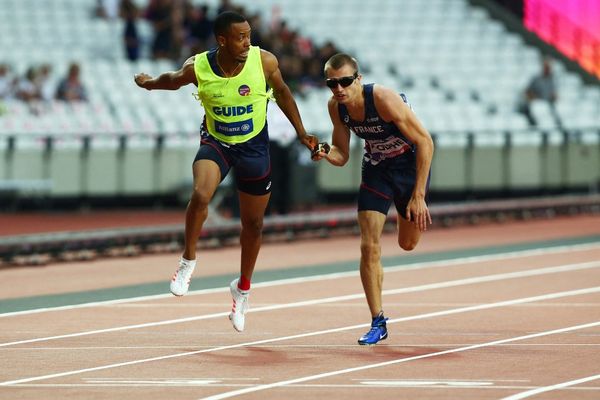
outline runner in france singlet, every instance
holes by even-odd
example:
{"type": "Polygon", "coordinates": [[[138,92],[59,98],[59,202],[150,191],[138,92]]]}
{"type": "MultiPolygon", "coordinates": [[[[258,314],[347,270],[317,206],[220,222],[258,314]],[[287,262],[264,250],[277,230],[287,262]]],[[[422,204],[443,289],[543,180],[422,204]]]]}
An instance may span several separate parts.
{"type": "MultiPolygon", "coordinates": [[[[373,84],[365,84],[363,88],[365,100],[365,119],[362,121],[356,121],[351,118],[345,105],[338,104],[339,115],[343,123],[359,137],[365,140],[365,146],[364,161],[376,165],[382,161],[402,156],[409,158],[414,158],[414,147],[410,142],[400,131],[393,122],[386,122],[379,115],[375,107],[373,95],[373,84]]],[[[401,94],[402,99],[410,106],[404,94],[401,94]]]]}

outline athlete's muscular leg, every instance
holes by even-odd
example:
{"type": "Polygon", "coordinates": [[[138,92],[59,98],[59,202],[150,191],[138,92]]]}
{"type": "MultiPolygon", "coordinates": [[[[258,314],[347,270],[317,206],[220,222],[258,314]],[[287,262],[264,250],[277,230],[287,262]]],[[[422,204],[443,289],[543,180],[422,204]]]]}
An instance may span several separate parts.
{"type": "Polygon", "coordinates": [[[398,227],[398,243],[401,248],[407,251],[413,250],[419,242],[421,236],[421,232],[416,224],[409,221],[405,219],[398,215],[397,229],[398,227]]]}
{"type": "Polygon", "coordinates": [[[193,165],[193,176],[194,186],[192,194],[186,210],[185,229],[185,240],[183,257],[188,260],[194,260],[196,257],[196,247],[198,238],[201,232],[202,227],[208,215],[208,206],[221,180],[221,173],[219,167],[214,161],[202,159],[197,161],[193,165]]]}
{"type": "Polygon", "coordinates": [[[375,211],[358,211],[358,218],[361,234],[361,251],[360,274],[363,287],[367,301],[372,317],[376,317],[382,310],[382,296],[383,270],[380,259],[381,251],[380,238],[386,218],[385,214],[375,211]]]}
{"type": "Polygon", "coordinates": [[[240,236],[241,250],[241,275],[250,280],[251,280],[256,261],[262,242],[262,230],[265,211],[270,197],[270,193],[258,196],[249,194],[242,192],[238,192],[239,196],[240,211],[240,215],[242,227],[240,236]]]}

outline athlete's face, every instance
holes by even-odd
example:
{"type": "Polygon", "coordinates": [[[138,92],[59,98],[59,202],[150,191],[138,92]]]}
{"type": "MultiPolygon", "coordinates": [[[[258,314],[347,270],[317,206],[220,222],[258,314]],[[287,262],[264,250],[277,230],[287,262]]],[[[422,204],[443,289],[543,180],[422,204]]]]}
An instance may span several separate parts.
{"type": "Polygon", "coordinates": [[[330,89],[336,101],[343,104],[350,102],[361,94],[362,88],[360,81],[361,79],[361,75],[357,73],[351,65],[347,64],[338,69],[328,68],[325,72],[327,85],[330,89]]]}
{"type": "Polygon", "coordinates": [[[242,63],[246,61],[251,43],[250,40],[251,29],[249,24],[246,20],[245,22],[231,24],[226,36],[224,38],[223,44],[230,56],[238,62],[242,63]]]}

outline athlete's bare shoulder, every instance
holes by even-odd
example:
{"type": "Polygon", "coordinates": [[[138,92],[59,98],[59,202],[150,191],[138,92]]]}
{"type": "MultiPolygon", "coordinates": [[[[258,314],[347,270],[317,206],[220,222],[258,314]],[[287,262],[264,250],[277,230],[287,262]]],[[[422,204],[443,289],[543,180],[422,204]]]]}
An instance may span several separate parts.
{"type": "Polygon", "coordinates": [[[275,71],[278,67],[278,61],[275,55],[268,51],[263,49],[260,49],[261,60],[263,67],[264,70],[271,73],[275,71]]]}
{"type": "Polygon", "coordinates": [[[377,84],[374,84],[373,89],[373,95],[375,99],[375,101],[383,102],[387,102],[397,97],[399,97],[397,93],[393,90],[385,86],[377,84]]]}
{"type": "Polygon", "coordinates": [[[332,94],[328,101],[328,111],[332,121],[334,122],[334,125],[341,122],[341,121],[338,108],[338,104],[339,104],[332,94]]]}
{"type": "Polygon", "coordinates": [[[192,55],[183,63],[183,67],[185,67],[189,65],[194,65],[196,57],[196,55],[192,55]]]}
{"type": "Polygon", "coordinates": [[[197,87],[197,80],[195,70],[195,54],[186,60],[183,64],[180,70],[180,73],[184,82],[189,83],[194,83],[197,87]]]}
{"type": "Polygon", "coordinates": [[[333,95],[328,99],[328,103],[327,103],[329,111],[334,114],[336,115],[340,114],[338,112],[338,107],[339,103],[338,102],[333,95]]]}
{"type": "Polygon", "coordinates": [[[405,103],[402,98],[398,92],[390,88],[381,85],[375,84],[373,90],[373,95],[375,104],[378,108],[395,108],[405,103]]]}
{"type": "Polygon", "coordinates": [[[405,109],[406,105],[400,95],[396,91],[384,86],[375,84],[373,90],[374,103],[377,111],[384,120],[388,122],[392,120],[402,119],[405,114],[405,109]]]}

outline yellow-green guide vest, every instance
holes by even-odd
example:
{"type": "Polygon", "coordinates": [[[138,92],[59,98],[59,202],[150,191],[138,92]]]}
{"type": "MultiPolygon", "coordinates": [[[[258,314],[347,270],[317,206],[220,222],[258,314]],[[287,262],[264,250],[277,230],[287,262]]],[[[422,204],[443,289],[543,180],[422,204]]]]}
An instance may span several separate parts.
{"type": "Polygon", "coordinates": [[[220,141],[231,144],[242,143],[247,141],[259,134],[265,125],[268,96],[259,47],[251,46],[245,63],[239,74],[229,78],[218,76],[212,69],[208,60],[208,52],[204,52],[196,56],[194,66],[196,76],[198,84],[198,95],[205,109],[206,127],[209,133],[220,141]]]}

